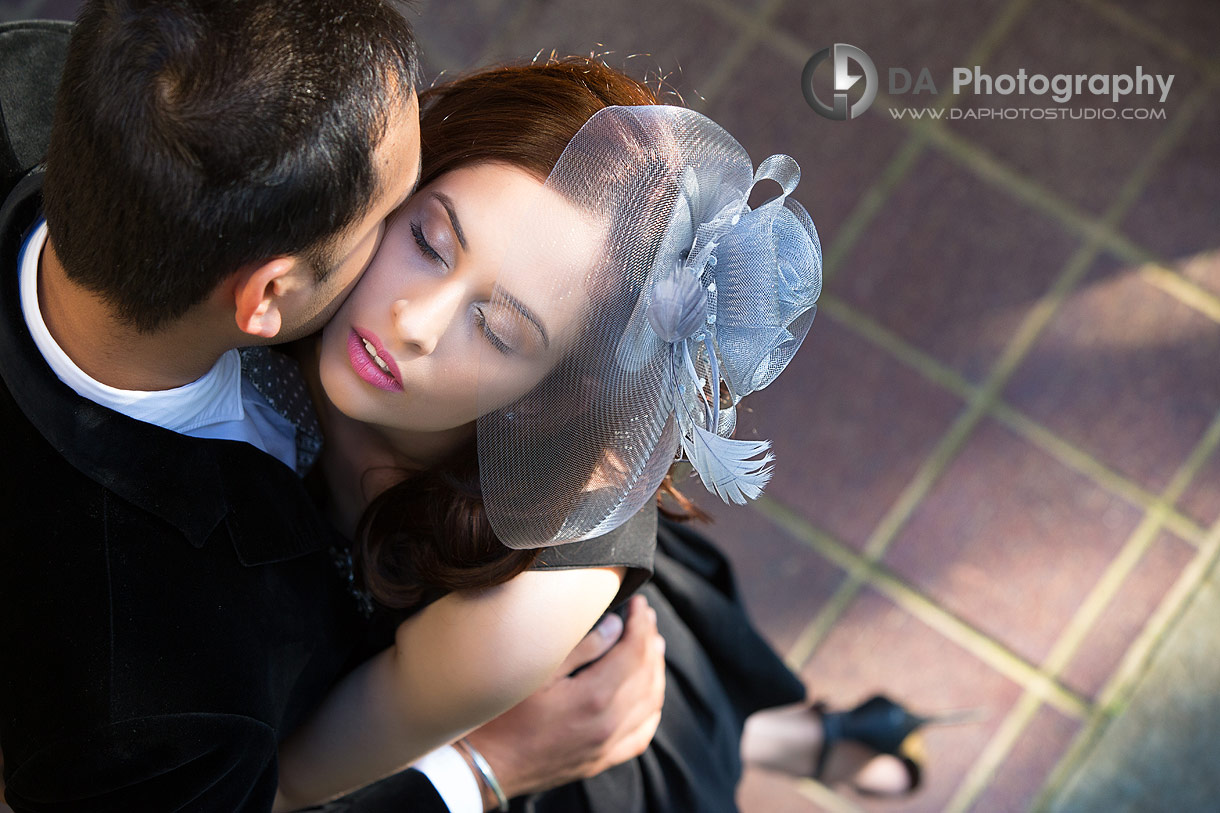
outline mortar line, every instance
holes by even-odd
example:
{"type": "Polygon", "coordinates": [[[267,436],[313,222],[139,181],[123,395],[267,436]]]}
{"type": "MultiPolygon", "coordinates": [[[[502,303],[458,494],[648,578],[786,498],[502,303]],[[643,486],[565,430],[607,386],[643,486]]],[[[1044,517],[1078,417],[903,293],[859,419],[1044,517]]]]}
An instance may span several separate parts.
{"type": "MultiPolygon", "coordinates": [[[[1062,438],[1043,425],[1001,400],[991,406],[988,415],[1065,466],[1085,476],[1104,489],[1134,504],[1142,510],[1157,507],[1163,510],[1165,526],[1190,544],[1199,546],[1207,531],[1158,496],[1113,470],[1081,448],[1062,438]]],[[[879,325],[867,316],[825,293],[819,303],[820,307],[853,332],[888,353],[920,375],[965,401],[976,395],[978,388],[955,371],[879,325]]]]}
{"type": "Polygon", "coordinates": [[[1034,180],[1024,176],[1017,170],[1004,163],[983,148],[946,127],[924,120],[907,126],[920,126],[928,131],[931,144],[972,172],[981,180],[998,188],[1063,226],[1083,239],[1098,239],[1102,227],[1098,218],[1061,198],[1034,180]]]}
{"type": "Polygon", "coordinates": [[[795,672],[801,671],[828,635],[847,607],[857,595],[864,582],[862,573],[855,571],[847,573],[843,583],[835,591],[831,597],[815,615],[812,621],[802,630],[784,658],[786,664],[795,672]]]}
{"type": "MultiPolygon", "coordinates": [[[[965,58],[965,64],[980,65],[988,60],[1024,14],[1028,11],[1033,4],[1033,0],[1015,0],[1005,7],[965,58]]],[[[960,94],[956,98],[965,98],[968,94],[960,94]]]]}
{"type": "Polygon", "coordinates": [[[1121,261],[1138,266],[1137,271],[1145,281],[1216,321],[1220,321],[1220,296],[1188,278],[1177,266],[1188,266],[1191,262],[1207,256],[1211,252],[1206,251],[1181,259],[1174,260],[1160,255],[1133,242],[1121,234],[1103,232],[1103,245],[1108,252],[1121,261]]]}
{"type": "Polygon", "coordinates": [[[1158,263],[1141,266],[1137,271],[1145,281],[1216,322],[1220,324],[1220,297],[1207,290],[1185,277],[1182,273],[1158,263]]]}
{"type": "Polygon", "coordinates": [[[800,779],[795,784],[797,792],[814,804],[824,813],[867,813],[864,809],[850,800],[814,779],[800,779]]]}
{"type": "Polygon", "coordinates": [[[1153,172],[1184,135],[1197,114],[1202,110],[1205,101],[1210,94],[1210,89],[1199,87],[1188,94],[1177,114],[1168,123],[1164,132],[1157,138],[1144,158],[1137,166],[1135,171],[1122,186],[1102,220],[1104,224],[1114,228],[1144,190],[1153,172]]]}
{"type": "Polygon", "coordinates": [[[1047,293],[1034,305],[997,361],[987,379],[968,402],[965,410],[955,421],[867,541],[864,549],[871,558],[880,558],[918,503],[931,487],[974,426],[989,409],[1013,371],[1028,352],[1065,297],[1084,275],[1097,249],[1086,242],[1079,248],[1047,293]]]}
{"type": "MultiPolygon", "coordinates": [[[[1053,288],[1046,307],[1036,310],[1021,327],[1030,327],[1028,342],[1017,336],[1009,349],[1025,346],[1021,352],[1005,353],[991,380],[1006,381],[1058,307],[1066,293],[1074,287],[1102,246],[1126,248],[1127,241],[1113,229],[1122,212],[1133,203],[1147,181],[1150,172],[1177,139],[1187,120],[1193,117],[1192,100],[1201,101],[1202,92],[1198,91],[1190,97],[1174,123],[1184,122],[1178,128],[1173,127],[1156,142],[1154,149],[1124,186],[1102,221],[1079,215],[1073,208],[1018,176],[982,151],[951,135],[943,128],[928,125],[927,130],[935,136],[937,143],[956,157],[968,157],[967,163],[1004,187],[1043,210],[1050,209],[1052,214],[1073,225],[1084,234],[1086,242],[1060,277],[1061,284],[1053,288]]],[[[854,578],[844,583],[830,604],[831,612],[820,612],[805,632],[814,634],[803,636],[806,659],[812,656],[818,644],[859,588],[854,578]]],[[[1009,741],[996,740],[988,762],[1000,762],[1028,722],[1014,716],[1009,741]]],[[[971,773],[980,778],[974,794],[964,785],[957,798],[969,804],[968,796],[975,795],[984,789],[991,771],[979,762],[971,773]]],[[[946,450],[945,458],[951,458],[960,442],[948,442],[933,452],[946,450]]],[[[883,543],[866,547],[866,552],[880,556],[889,542],[883,543]]],[[[968,411],[955,426],[965,423],[971,428],[978,421],[968,411]]],[[[911,511],[923,497],[910,500],[911,511]]],[[[968,431],[959,433],[964,438],[968,431]]],[[[901,524],[896,523],[894,533],[901,524]]]]}
{"type": "MultiPolygon", "coordinates": [[[[1174,268],[1174,263],[1137,244],[1118,230],[1117,225],[1104,222],[1070,204],[1032,180],[1024,178],[982,149],[936,123],[924,121],[917,123],[906,122],[907,126],[920,126],[928,132],[928,143],[955,160],[985,182],[1011,195],[1032,209],[1054,220],[1068,232],[1084,238],[1098,240],[1106,251],[1125,262],[1141,264],[1139,271],[1146,281],[1214,320],[1220,321],[1220,297],[1187,278],[1174,268]]],[[[1209,93],[1198,87],[1188,99],[1189,104],[1198,105],[1209,93]]]]}
{"type": "Polygon", "coordinates": [[[835,295],[823,292],[817,304],[819,311],[825,313],[862,339],[890,355],[902,364],[965,402],[977,394],[978,386],[966,379],[958,372],[879,323],[871,317],[835,295]]]}
{"type": "Polygon", "coordinates": [[[1147,512],[1103,572],[1066,626],[1043,663],[1043,669],[1051,674],[1059,674],[1066,668],[1105,609],[1115,598],[1128,577],[1162,531],[1162,513],[1154,509],[1147,512]]]}
{"type": "MultiPolygon", "coordinates": [[[[1110,225],[1069,203],[1031,179],[1022,177],[1017,171],[1007,166],[981,148],[934,121],[904,121],[902,125],[927,133],[927,144],[934,147],[971,172],[975,177],[1013,197],[1031,209],[1053,220],[1067,232],[1081,238],[1098,240],[1106,251],[1123,261],[1143,265],[1140,271],[1147,281],[1212,319],[1220,322],[1220,297],[1185,277],[1173,267],[1174,263],[1137,244],[1117,230],[1117,224],[1110,225]]],[[[1197,93],[1206,96],[1206,92],[1196,88],[1197,93]]]]}
{"type": "MultiPolygon", "coordinates": [[[[850,251],[879,212],[885,201],[911,170],[928,145],[928,134],[917,128],[912,130],[881,177],[866,193],[840,232],[841,242],[837,242],[826,260],[824,272],[826,279],[832,278],[850,251]]],[[[1032,0],[1011,0],[986,29],[964,59],[968,64],[978,64],[986,61],[1032,4],[1032,0]]],[[[967,93],[942,96],[932,107],[944,111],[956,106],[972,94],[967,93]]],[[[893,106],[893,101],[880,94],[870,109],[875,115],[883,107],[893,106]]]]}
{"type": "MultiPolygon", "coordinates": [[[[841,228],[823,260],[823,282],[829,281],[892,192],[905,176],[924,146],[924,138],[911,135],[897,150],[878,179],[867,188],[841,228]]],[[[772,10],[765,25],[756,26],[748,14],[722,0],[701,0],[707,7],[724,18],[737,24],[750,26],[750,32],[758,32],[750,41],[750,46],[767,40],[781,55],[802,66],[816,50],[806,45],[787,32],[779,31],[770,25],[770,18],[778,6],[772,10]]],[[[717,71],[716,82],[708,85],[717,91],[725,71],[717,71]]]]}

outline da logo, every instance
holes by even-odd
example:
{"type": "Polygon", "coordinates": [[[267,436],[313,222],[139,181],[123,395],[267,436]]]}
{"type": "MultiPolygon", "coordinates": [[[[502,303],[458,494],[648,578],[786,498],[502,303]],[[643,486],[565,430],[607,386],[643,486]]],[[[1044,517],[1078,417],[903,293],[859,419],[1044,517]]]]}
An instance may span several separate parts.
{"type": "Polygon", "coordinates": [[[873,62],[860,48],[844,43],[837,43],[816,53],[807,61],[802,74],[802,88],[806,101],[820,115],[833,120],[843,120],[860,116],[873,102],[878,91],[878,76],[873,62]],[[833,105],[827,105],[817,95],[813,86],[814,71],[828,58],[833,60],[833,105]],[[863,95],[849,108],[847,91],[862,77],[865,81],[863,95]],[[849,62],[855,62],[863,72],[853,74],[849,62]]]}

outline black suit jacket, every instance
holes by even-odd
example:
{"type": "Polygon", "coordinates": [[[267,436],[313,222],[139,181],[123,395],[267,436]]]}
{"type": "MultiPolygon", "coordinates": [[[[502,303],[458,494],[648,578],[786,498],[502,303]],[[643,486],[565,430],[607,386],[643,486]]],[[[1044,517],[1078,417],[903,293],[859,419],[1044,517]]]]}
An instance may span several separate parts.
{"type": "MultiPolygon", "coordinates": [[[[290,469],[247,443],[192,438],[123,416],[77,395],[47,367],[23,323],[18,296],[18,256],[24,234],[37,218],[41,180],[37,171],[20,181],[0,211],[0,720],[7,802],[18,811],[269,811],[277,781],[276,743],[301,722],[338,678],[362,656],[363,623],[332,562],[329,548],[338,541],[290,469]]],[[[446,810],[430,783],[412,770],[333,806],[337,810],[446,810]]]]}

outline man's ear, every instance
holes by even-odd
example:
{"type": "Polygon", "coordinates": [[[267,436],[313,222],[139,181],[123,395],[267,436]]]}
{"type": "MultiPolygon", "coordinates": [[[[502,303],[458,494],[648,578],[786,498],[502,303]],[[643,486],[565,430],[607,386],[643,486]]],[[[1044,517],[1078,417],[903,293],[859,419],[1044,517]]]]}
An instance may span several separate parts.
{"type": "Polygon", "coordinates": [[[288,286],[288,276],[296,264],[294,258],[280,257],[238,271],[234,293],[237,326],[244,332],[253,336],[273,339],[279,332],[283,321],[279,303],[288,286]]]}

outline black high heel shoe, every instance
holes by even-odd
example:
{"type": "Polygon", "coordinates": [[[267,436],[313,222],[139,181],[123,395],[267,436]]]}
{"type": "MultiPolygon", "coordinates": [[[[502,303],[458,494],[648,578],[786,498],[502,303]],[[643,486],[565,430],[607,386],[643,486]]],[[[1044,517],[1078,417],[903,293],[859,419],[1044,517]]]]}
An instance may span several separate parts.
{"type": "Polygon", "coordinates": [[[849,711],[827,712],[824,702],[815,703],[811,709],[822,719],[823,741],[813,775],[813,779],[821,779],[830,754],[838,742],[849,741],[856,742],[880,754],[891,755],[899,759],[905,767],[910,781],[905,794],[913,793],[920,785],[925,754],[919,733],[928,724],[949,724],[969,721],[976,716],[974,711],[956,712],[933,716],[921,716],[912,713],[900,704],[882,695],[876,695],[849,711]]]}

